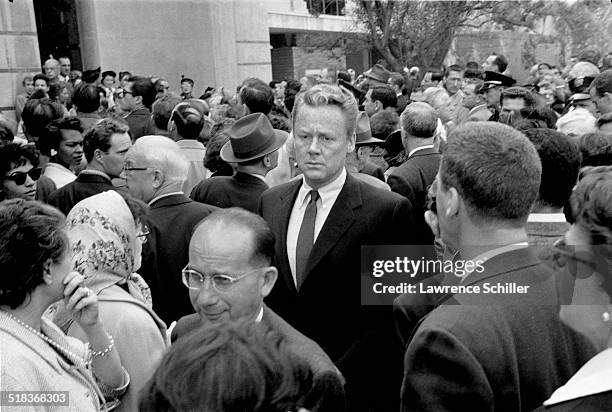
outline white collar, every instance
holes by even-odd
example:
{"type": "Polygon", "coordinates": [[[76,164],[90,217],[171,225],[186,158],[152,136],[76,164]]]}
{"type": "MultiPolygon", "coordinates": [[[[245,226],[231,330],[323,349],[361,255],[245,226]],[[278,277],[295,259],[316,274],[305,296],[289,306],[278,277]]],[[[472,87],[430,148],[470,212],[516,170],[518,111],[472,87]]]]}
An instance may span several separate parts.
{"type": "Polygon", "coordinates": [[[531,213],[528,217],[528,222],[559,223],[566,223],[566,216],[562,213],[531,213]]]}
{"type": "MultiPolygon", "coordinates": [[[[345,183],[347,175],[346,169],[342,167],[342,170],[338,177],[327,184],[317,189],[323,206],[325,207],[329,201],[335,201],[335,200],[345,183]]],[[[313,190],[308,184],[303,176],[302,185],[298,194],[298,198],[296,200],[299,205],[303,205],[310,191],[313,190]]]]}
{"type": "Polygon", "coordinates": [[[172,192],[160,195],[155,197],[151,200],[148,203],[149,206],[152,206],[153,203],[163,198],[175,195],[183,195],[185,194],[181,191],[175,191],[177,192],[172,192]]]}
{"type": "Polygon", "coordinates": [[[429,144],[431,145],[426,145],[418,147],[414,149],[409,152],[408,157],[410,157],[416,152],[421,150],[430,149],[434,148],[434,144],[429,144]]]}

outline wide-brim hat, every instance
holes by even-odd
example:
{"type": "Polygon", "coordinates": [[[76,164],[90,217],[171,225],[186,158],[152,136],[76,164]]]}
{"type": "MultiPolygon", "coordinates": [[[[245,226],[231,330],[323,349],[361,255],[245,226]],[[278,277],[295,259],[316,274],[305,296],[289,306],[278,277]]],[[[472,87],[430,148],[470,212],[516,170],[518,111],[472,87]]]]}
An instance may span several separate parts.
{"type": "Polygon", "coordinates": [[[231,163],[239,163],[253,160],[271,153],[279,149],[285,142],[289,134],[281,130],[277,130],[273,128],[267,116],[261,113],[254,113],[243,117],[234,123],[226,133],[231,139],[221,148],[220,157],[225,161],[231,163]]]}
{"type": "Polygon", "coordinates": [[[381,65],[376,63],[371,69],[363,73],[365,77],[384,83],[387,83],[390,75],[390,72],[381,65]]]}
{"type": "Polygon", "coordinates": [[[360,111],[357,118],[355,146],[361,146],[379,144],[383,143],[384,141],[380,139],[372,137],[370,124],[368,116],[364,111],[360,111]]]}
{"type": "Polygon", "coordinates": [[[504,75],[500,73],[489,71],[485,71],[484,76],[484,82],[483,86],[481,90],[483,92],[497,86],[507,87],[511,87],[516,84],[516,80],[508,76],[504,75]]]}

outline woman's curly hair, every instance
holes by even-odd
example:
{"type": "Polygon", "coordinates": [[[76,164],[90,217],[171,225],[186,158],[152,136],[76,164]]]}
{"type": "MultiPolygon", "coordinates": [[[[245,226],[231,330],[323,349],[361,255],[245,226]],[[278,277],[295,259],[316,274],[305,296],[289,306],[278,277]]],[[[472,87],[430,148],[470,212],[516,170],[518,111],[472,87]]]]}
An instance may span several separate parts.
{"type": "Polygon", "coordinates": [[[571,195],[570,202],[572,221],[578,223],[591,233],[592,241],[592,245],[612,245],[612,166],[603,166],[599,167],[587,167],[582,169],[580,173],[579,181],[571,195]]]}

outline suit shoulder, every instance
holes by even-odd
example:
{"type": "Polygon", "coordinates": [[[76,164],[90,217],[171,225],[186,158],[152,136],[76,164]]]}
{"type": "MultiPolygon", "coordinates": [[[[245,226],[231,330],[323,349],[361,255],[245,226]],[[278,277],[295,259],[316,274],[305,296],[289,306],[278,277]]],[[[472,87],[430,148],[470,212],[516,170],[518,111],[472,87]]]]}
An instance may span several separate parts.
{"type": "Polygon", "coordinates": [[[266,201],[270,199],[276,199],[280,197],[284,193],[291,189],[297,184],[296,181],[291,181],[286,183],[269,188],[264,191],[261,196],[262,201],[266,201]]]}
{"type": "Polygon", "coordinates": [[[386,205],[396,205],[401,203],[408,202],[406,198],[394,192],[375,187],[366,183],[362,181],[358,182],[363,197],[365,201],[371,199],[371,202],[376,202],[373,204],[386,205]]]}

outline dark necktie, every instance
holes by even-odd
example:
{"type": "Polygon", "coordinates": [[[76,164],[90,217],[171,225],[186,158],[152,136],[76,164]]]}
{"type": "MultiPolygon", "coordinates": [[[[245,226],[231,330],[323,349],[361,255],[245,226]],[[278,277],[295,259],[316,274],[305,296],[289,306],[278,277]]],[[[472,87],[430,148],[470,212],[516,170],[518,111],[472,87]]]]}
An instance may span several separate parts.
{"type": "Polygon", "coordinates": [[[296,277],[297,289],[299,290],[305,278],[306,273],[305,272],[308,261],[314,242],[314,233],[317,210],[316,203],[319,197],[319,193],[315,190],[309,191],[310,199],[306,209],[297,240],[296,257],[296,277]]]}

